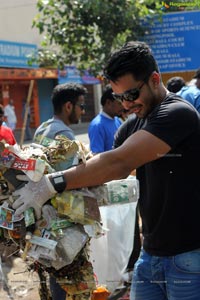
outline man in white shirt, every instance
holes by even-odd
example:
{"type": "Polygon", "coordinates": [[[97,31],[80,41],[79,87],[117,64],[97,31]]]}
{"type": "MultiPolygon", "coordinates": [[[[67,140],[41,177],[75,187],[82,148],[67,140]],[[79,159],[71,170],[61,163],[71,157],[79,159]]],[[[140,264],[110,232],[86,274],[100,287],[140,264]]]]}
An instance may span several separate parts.
{"type": "Polygon", "coordinates": [[[14,131],[16,128],[17,118],[15,112],[15,108],[13,104],[14,102],[11,98],[9,102],[5,107],[4,110],[4,114],[6,118],[6,123],[9,128],[14,132],[14,131]]]}

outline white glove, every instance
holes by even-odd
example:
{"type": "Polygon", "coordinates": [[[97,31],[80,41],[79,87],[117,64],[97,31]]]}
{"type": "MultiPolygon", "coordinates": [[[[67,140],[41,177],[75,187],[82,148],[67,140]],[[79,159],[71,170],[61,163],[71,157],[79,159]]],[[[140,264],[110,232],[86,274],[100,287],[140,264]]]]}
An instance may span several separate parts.
{"type": "MultiPolygon", "coordinates": [[[[15,215],[19,215],[25,211],[27,209],[31,207],[35,210],[36,217],[38,220],[41,216],[41,209],[44,203],[50,199],[57,193],[53,186],[48,177],[48,175],[44,175],[40,181],[39,182],[35,182],[28,180],[28,182],[25,186],[20,189],[13,192],[14,197],[15,196],[19,196],[15,201],[12,206],[16,210],[15,215]]],[[[27,181],[27,176],[25,175],[17,175],[18,180],[27,181]]]]}

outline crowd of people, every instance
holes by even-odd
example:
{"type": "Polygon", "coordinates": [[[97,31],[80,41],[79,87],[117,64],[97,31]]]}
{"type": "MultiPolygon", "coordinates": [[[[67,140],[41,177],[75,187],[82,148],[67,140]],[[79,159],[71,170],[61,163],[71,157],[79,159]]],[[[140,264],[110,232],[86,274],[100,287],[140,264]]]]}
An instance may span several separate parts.
{"type": "MultiPolygon", "coordinates": [[[[19,196],[12,206],[18,214],[22,214],[25,208],[32,207],[34,202],[40,199],[40,203],[44,203],[58,192],[85,187],[100,185],[111,180],[125,178],[134,172],[140,184],[140,195],[138,203],[134,244],[133,251],[127,269],[133,270],[130,300],[168,300],[183,299],[198,300],[200,296],[200,242],[198,233],[200,204],[199,197],[200,191],[198,179],[200,163],[199,155],[200,149],[200,68],[196,72],[189,84],[181,77],[173,77],[164,85],[159,71],[159,67],[149,47],[146,43],[135,41],[126,44],[111,55],[104,69],[104,75],[107,80],[108,84],[103,91],[101,99],[102,111],[91,121],[88,131],[91,151],[96,154],[83,165],[67,168],[63,164],[62,172],[45,175],[38,183],[27,183],[26,190],[30,190],[30,197],[24,197],[23,188],[18,191],[19,196]],[[142,243],[140,238],[139,217],[142,223],[142,243]],[[54,179],[59,177],[59,187],[54,179]],[[123,113],[127,113],[125,119],[121,119],[123,113]],[[39,191],[48,191],[46,194],[39,191]]],[[[88,90],[79,84],[71,83],[56,86],[52,93],[53,116],[38,127],[33,138],[34,142],[41,144],[45,136],[53,139],[60,134],[64,135],[73,141],[76,137],[69,125],[78,123],[81,117],[85,112],[85,96],[88,90]]],[[[14,115],[13,100],[5,108],[0,107],[0,139],[12,145],[16,142],[13,133],[16,127],[16,118],[10,119],[10,115],[14,115]],[[2,125],[4,116],[6,116],[6,126],[2,125]]],[[[61,300],[66,298],[66,294],[56,282],[54,278],[50,278],[50,283],[53,300],[61,300]]]]}
{"type": "Polygon", "coordinates": [[[200,69],[197,69],[196,73],[195,74],[192,79],[188,82],[187,82],[181,77],[176,76],[169,79],[166,84],[167,89],[172,92],[177,94],[190,103],[196,108],[199,113],[200,111],[200,69]]]}

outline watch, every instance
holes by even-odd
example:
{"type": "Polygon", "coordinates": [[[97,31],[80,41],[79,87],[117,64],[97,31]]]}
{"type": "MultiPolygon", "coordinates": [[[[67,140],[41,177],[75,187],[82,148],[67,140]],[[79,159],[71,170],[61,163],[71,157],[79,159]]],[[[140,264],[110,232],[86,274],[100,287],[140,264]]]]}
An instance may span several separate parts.
{"type": "Polygon", "coordinates": [[[66,180],[62,172],[58,172],[49,176],[49,180],[50,180],[54,188],[58,193],[62,193],[66,188],[67,184],[66,180]]]}

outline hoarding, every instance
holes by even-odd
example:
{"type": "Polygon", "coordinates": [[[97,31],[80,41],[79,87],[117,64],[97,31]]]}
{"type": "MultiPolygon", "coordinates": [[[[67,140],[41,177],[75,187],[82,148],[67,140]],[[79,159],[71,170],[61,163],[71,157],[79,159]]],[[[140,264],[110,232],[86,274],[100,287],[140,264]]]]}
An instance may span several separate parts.
{"type": "Polygon", "coordinates": [[[33,63],[30,67],[28,64],[28,55],[29,55],[36,52],[37,48],[37,46],[33,44],[21,43],[20,43],[9,41],[0,40],[0,67],[4,67],[23,68],[36,68],[39,66],[33,63]]]}
{"type": "Polygon", "coordinates": [[[158,63],[161,72],[163,73],[183,71],[191,71],[195,70],[200,67],[200,61],[199,57],[200,49],[200,11],[191,11],[193,12],[188,12],[168,13],[163,15],[162,23],[160,20],[155,18],[154,24],[147,28],[147,32],[148,32],[145,36],[145,41],[150,45],[154,55],[158,63]]]}
{"type": "Polygon", "coordinates": [[[81,84],[99,84],[100,82],[97,78],[92,75],[87,71],[84,71],[83,74],[74,66],[67,66],[63,69],[65,70],[59,70],[58,75],[58,80],[59,84],[67,83],[71,82],[75,82],[81,84]]]}

